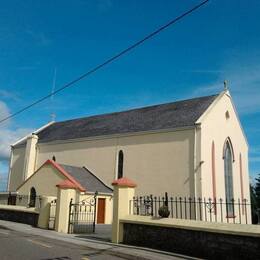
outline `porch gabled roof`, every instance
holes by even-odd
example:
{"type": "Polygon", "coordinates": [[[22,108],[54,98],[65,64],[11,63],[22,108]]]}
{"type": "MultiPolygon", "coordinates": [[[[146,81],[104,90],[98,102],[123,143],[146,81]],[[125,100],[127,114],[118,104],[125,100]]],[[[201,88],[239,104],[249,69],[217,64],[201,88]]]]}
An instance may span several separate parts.
{"type": "Polygon", "coordinates": [[[58,183],[54,183],[55,186],[66,188],[73,188],[77,189],[82,192],[96,192],[96,191],[100,193],[111,193],[114,191],[106,185],[97,177],[85,167],[79,167],[67,165],[60,164],[52,160],[47,160],[43,165],[26,180],[17,188],[17,191],[21,187],[46,165],[49,165],[54,168],[65,177],[65,179],[58,183]]]}

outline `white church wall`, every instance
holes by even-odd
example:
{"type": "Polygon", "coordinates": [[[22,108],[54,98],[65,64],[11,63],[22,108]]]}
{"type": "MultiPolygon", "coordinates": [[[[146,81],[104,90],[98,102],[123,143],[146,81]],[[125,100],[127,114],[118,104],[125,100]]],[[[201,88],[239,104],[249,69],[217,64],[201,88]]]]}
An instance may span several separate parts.
{"type": "MultiPolygon", "coordinates": [[[[200,158],[201,162],[201,176],[197,180],[201,182],[202,190],[200,195],[207,198],[214,197],[213,186],[212,163],[212,143],[214,140],[215,150],[215,186],[216,188],[215,197],[225,199],[225,183],[224,166],[223,151],[225,142],[227,138],[230,138],[233,147],[234,155],[234,162],[232,163],[233,175],[233,184],[234,198],[237,202],[238,199],[247,199],[250,204],[249,180],[248,165],[248,146],[235,111],[230,98],[229,93],[222,96],[219,100],[205,116],[201,122],[201,139],[200,143],[201,147],[201,153],[200,158]],[[242,183],[240,176],[240,154],[241,152],[242,170],[242,183]]],[[[250,210],[248,206],[248,222],[251,218],[250,210]]]]}
{"type": "Polygon", "coordinates": [[[25,145],[24,147],[14,148],[13,147],[11,165],[10,164],[11,169],[9,170],[10,174],[9,179],[9,191],[15,191],[18,186],[23,182],[23,171],[24,167],[25,151],[25,145]]]}
{"type": "Polygon", "coordinates": [[[171,132],[149,134],[135,135],[121,137],[92,140],[85,140],[66,142],[43,144],[39,143],[37,166],[38,167],[53,156],[55,156],[58,163],[79,166],[85,166],[109,186],[116,177],[117,167],[117,154],[122,149],[124,153],[124,176],[132,179],[138,184],[137,193],[142,194],[150,194],[161,195],[166,191],[170,194],[184,196],[193,196],[194,191],[193,168],[194,144],[194,136],[193,129],[171,132]]]}
{"type": "Polygon", "coordinates": [[[17,191],[19,195],[30,195],[30,190],[33,186],[35,188],[37,196],[50,196],[57,197],[57,193],[58,189],[57,189],[56,185],[62,181],[66,178],[59,172],[50,165],[45,165],[42,167],[35,173],[29,178],[27,180],[20,188],[19,186],[17,191]]]}

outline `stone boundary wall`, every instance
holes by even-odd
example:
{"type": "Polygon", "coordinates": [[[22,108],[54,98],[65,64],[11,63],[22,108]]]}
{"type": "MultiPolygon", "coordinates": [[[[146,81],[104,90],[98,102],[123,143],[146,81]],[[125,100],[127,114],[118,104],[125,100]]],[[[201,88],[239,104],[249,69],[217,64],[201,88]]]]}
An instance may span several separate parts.
{"type": "Polygon", "coordinates": [[[147,247],[197,257],[211,259],[260,259],[260,226],[254,225],[227,224],[222,227],[221,224],[212,223],[212,227],[210,229],[210,223],[204,226],[205,222],[200,222],[196,227],[196,223],[192,223],[180,221],[175,221],[171,224],[169,219],[159,219],[153,220],[150,218],[142,217],[139,221],[130,216],[120,220],[123,231],[123,243],[131,245],[147,247]]]}
{"type": "Polygon", "coordinates": [[[0,207],[0,219],[3,220],[11,221],[21,223],[28,224],[33,226],[37,226],[38,222],[39,214],[38,212],[32,209],[22,208],[23,207],[13,208],[16,206],[10,206],[10,208],[9,209],[6,205],[5,207],[0,207]]]}

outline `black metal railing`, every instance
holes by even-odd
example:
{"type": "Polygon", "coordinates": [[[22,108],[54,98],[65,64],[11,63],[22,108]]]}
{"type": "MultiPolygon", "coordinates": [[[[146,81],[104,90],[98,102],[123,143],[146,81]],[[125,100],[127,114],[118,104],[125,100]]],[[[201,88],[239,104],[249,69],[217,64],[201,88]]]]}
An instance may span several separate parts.
{"type": "Polygon", "coordinates": [[[68,233],[95,233],[96,217],[97,196],[98,194],[99,193],[95,192],[94,196],[90,196],[87,198],[79,202],[73,202],[72,198],[69,205],[69,216],[68,229],[68,233]]]}
{"type": "Polygon", "coordinates": [[[15,205],[16,197],[16,193],[6,192],[1,192],[0,195],[0,204],[3,205],[15,205]]]}
{"type": "Polygon", "coordinates": [[[40,208],[41,206],[41,196],[34,196],[34,197],[26,195],[19,195],[15,193],[0,193],[0,205],[14,205],[18,206],[31,207],[40,208]]]}
{"type": "Polygon", "coordinates": [[[174,196],[168,197],[167,193],[163,196],[155,196],[151,195],[147,196],[137,196],[133,198],[130,202],[129,209],[129,213],[134,215],[151,216],[156,217],[160,217],[159,210],[163,205],[167,212],[170,218],[183,219],[195,220],[211,222],[218,222],[246,224],[251,223],[250,219],[251,219],[250,213],[251,205],[246,199],[233,199],[229,201],[219,198],[220,199],[204,198],[184,197],[174,196]]]}

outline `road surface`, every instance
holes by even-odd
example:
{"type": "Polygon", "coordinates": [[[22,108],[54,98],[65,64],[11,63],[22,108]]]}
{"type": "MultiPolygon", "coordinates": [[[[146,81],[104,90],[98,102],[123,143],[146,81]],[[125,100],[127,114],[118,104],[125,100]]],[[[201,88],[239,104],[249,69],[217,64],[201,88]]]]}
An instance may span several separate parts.
{"type": "Polygon", "coordinates": [[[66,242],[33,235],[26,233],[10,230],[3,226],[0,226],[0,260],[39,260],[37,259],[45,260],[68,260],[72,259],[91,260],[115,260],[126,259],[121,257],[117,256],[110,255],[106,250],[100,250],[90,249],[85,247],[81,245],[77,245],[66,242]]]}

